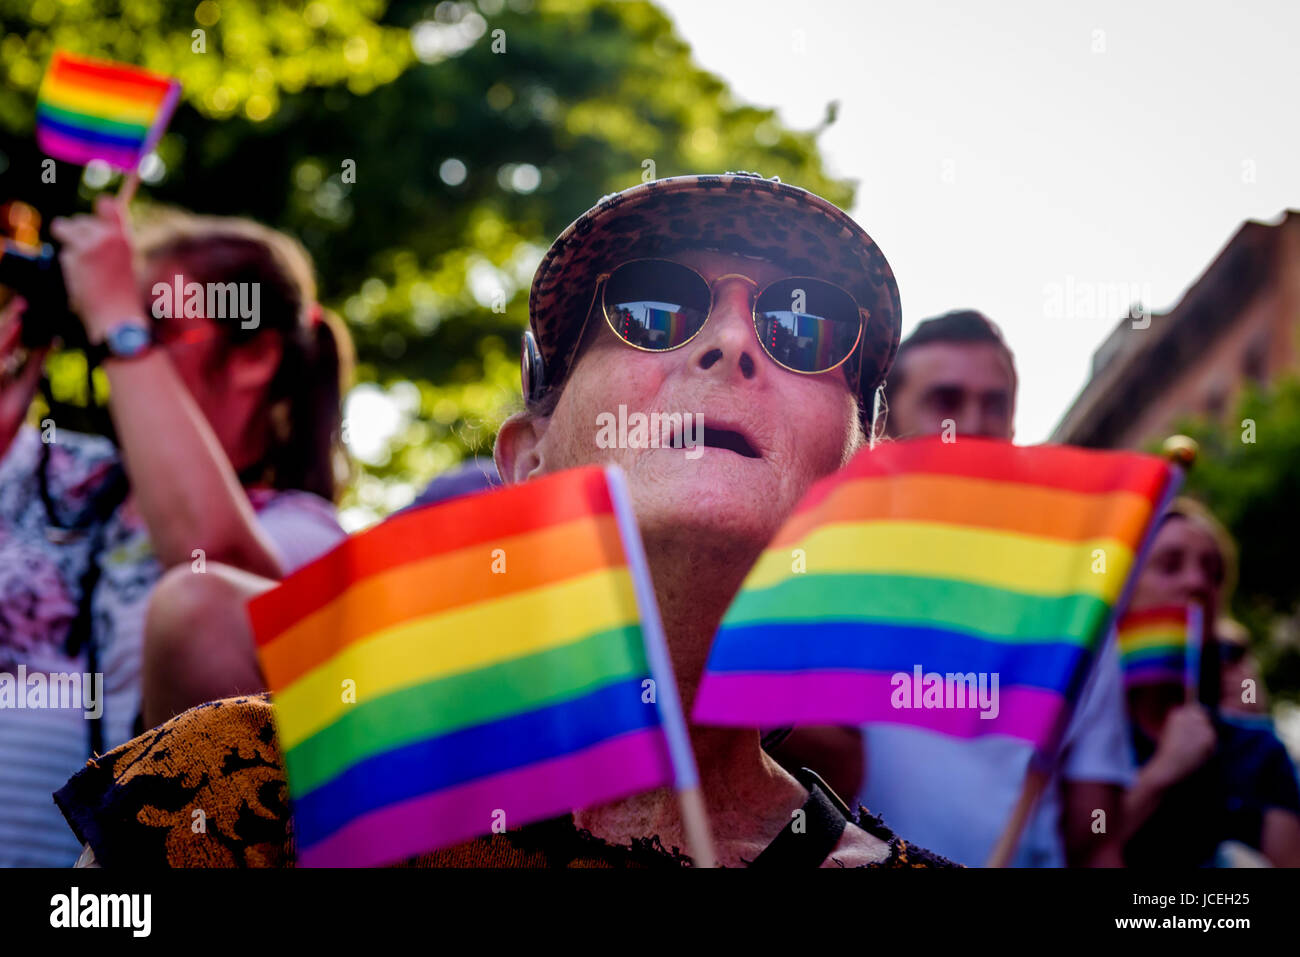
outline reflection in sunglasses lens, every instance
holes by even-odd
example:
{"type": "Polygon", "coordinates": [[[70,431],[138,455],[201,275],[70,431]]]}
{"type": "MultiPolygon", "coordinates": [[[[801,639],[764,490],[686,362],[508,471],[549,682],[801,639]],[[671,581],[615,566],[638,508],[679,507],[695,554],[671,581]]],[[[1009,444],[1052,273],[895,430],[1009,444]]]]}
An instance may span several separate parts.
{"type": "Polygon", "coordinates": [[[616,269],[607,282],[604,298],[607,316],[615,332],[628,343],[649,350],[665,350],[681,345],[697,333],[707,317],[710,303],[710,292],[703,279],[691,270],[670,262],[651,260],[626,264],[616,269]]]}
{"type": "Polygon", "coordinates": [[[843,290],[817,279],[791,278],[772,284],[760,296],[756,310],[757,333],[764,347],[775,360],[786,367],[804,372],[825,371],[838,364],[851,353],[859,338],[860,320],[855,301],[843,290]]]}

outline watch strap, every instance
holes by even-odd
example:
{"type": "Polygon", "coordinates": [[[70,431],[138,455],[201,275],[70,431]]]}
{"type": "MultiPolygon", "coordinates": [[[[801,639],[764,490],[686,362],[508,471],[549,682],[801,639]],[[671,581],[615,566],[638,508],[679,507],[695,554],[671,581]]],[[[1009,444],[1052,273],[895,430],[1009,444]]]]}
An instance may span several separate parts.
{"type": "Polygon", "coordinates": [[[126,318],[110,327],[100,341],[90,344],[85,351],[90,365],[98,365],[111,358],[128,360],[141,357],[149,353],[155,344],[149,324],[136,318],[126,318]],[[122,327],[127,325],[139,328],[143,331],[146,337],[145,345],[136,352],[129,354],[119,353],[111,344],[114,336],[122,327]]]}

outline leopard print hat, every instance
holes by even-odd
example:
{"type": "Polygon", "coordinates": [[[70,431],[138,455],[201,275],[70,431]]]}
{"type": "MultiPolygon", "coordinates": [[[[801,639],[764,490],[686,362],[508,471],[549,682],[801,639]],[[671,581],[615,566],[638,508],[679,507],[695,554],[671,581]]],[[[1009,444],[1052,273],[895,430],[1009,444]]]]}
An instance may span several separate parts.
{"type": "Polygon", "coordinates": [[[563,381],[600,274],[629,259],[658,257],[683,248],[710,248],[778,263],[793,275],[817,276],[847,289],[869,314],[861,345],[845,366],[850,382],[864,362],[859,382],[865,415],[870,418],[873,394],[884,379],[900,342],[901,310],[898,288],[890,266],[870,236],[847,213],[809,191],[752,173],[732,172],[720,175],[689,175],[655,180],[606,196],[564,230],[542,259],[532,283],[529,302],[531,335],[524,336],[523,381],[525,398],[531,403],[545,395],[547,389],[563,381]]]}

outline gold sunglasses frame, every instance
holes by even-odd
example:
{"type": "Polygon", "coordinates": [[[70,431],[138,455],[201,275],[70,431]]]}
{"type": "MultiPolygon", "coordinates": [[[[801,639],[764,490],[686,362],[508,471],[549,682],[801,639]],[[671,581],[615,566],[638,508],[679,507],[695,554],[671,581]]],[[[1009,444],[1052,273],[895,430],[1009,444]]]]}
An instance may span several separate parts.
{"type": "MultiPolygon", "coordinates": [[[[729,273],[718,277],[711,282],[697,270],[682,263],[658,257],[642,257],[622,262],[612,270],[598,274],[591,304],[584,317],[582,326],[566,360],[565,369],[570,371],[573,357],[582,342],[597,300],[600,300],[602,314],[608,327],[623,344],[640,351],[652,353],[667,353],[686,346],[703,331],[714,311],[716,303],[715,286],[724,280],[732,278],[740,279],[752,285],[750,305],[752,330],[761,349],[775,365],[790,372],[801,375],[820,375],[834,371],[852,358],[862,344],[865,328],[870,319],[870,311],[861,305],[850,292],[837,284],[814,276],[783,276],[761,286],[750,277],[737,273],[729,273]],[[859,316],[858,334],[853,345],[842,359],[824,370],[806,371],[789,367],[774,357],[763,342],[758,327],[757,304],[763,293],[776,284],[792,280],[808,279],[827,285],[843,293],[856,308],[859,316]],[[699,328],[683,342],[665,349],[649,349],[627,341],[614,326],[604,294],[607,290],[607,281],[618,268],[644,262],[664,263],[687,270],[697,275],[710,293],[709,307],[699,328]]],[[[860,389],[861,366],[859,362],[854,389],[855,396],[860,389]]]]}

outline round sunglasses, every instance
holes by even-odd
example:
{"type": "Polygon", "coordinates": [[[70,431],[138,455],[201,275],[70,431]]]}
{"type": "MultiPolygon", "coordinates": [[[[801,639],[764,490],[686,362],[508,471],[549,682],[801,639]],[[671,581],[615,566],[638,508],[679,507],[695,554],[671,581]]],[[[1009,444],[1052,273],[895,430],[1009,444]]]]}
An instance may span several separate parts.
{"type": "Polygon", "coordinates": [[[715,306],[714,288],[724,279],[739,278],[754,286],[752,313],[753,327],[759,344],[772,361],[788,371],[803,374],[819,374],[831,371],[848,361],[859,344],[869,314],[847,291],[832,283],[812,277],[794,276],[777,279],[761,287],[749,277],[733,273],[718,277],[711,283],[693,268],[667,259],[631,260],[598,277],[593,303],[599,298],[608,327],[626,344],[642,351],[665,352],[685,346],[702,331],[715,306]]]}

